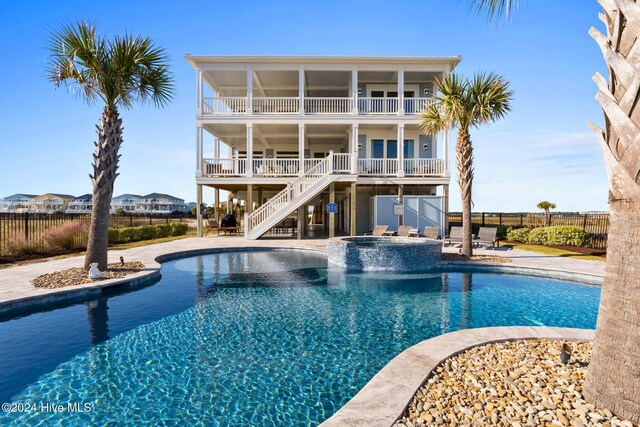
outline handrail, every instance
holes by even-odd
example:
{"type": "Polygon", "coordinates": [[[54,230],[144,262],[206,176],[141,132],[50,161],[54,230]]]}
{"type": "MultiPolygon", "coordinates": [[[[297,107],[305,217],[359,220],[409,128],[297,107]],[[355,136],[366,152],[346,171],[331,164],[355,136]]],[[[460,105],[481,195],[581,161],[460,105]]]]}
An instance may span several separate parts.
{"type": "Polygon", "coordinates": [[[285,205],[287,204],[303,193],[320,179],[332,173],[334,168],[334,155],[332,150],[327,157],[311,168],[298,178],[289,184],[272,198],[245,217],[245,236],[253,229],[259,225],[285,205]]]}

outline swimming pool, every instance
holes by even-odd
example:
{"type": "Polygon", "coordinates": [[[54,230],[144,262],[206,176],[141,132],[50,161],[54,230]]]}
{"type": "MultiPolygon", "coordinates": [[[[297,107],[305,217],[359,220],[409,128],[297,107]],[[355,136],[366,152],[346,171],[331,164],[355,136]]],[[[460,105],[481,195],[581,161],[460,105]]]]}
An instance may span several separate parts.
{"type": "Polygon", "coordinates": [[[541,325],[594,328],[600,291],[599,287],[512,275],[443,272],[423,274],[351,273],[327,265],[325,255],[290,250],[223,253],[176,260],[163,264],[161,280],[136,291],[110,291],[102,299],[5,320],[0,323],[0,402],[11,402],[25,413],[0,413],[0,425],[32,425],[44,420],[44,425],[159,425],[163,419],[167,425],[247,425],[256,426],[317,425],[344,405],[377,371],[402,350],[424,339],[463,328],[516,325],[541,325]],[[53,405],[70,403],[74,412],[56,412],[53,405]]]}

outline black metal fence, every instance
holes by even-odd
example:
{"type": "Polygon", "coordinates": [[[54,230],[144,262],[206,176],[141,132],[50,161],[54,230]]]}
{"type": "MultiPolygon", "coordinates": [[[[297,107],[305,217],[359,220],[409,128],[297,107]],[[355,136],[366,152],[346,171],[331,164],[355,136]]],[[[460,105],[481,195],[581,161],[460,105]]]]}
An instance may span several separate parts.
{"type": "MultiPolygon", "coordinates": [[[[8,255],[13,244],[29,244],[35,251],[44,250],[45,244],[45,236],[53,230],[68,224],[77,224],[72,230],[79,246],[87,236],[91,219],[91,215],[73,214],[50,214],[28,213],[0,213],[0,255],[8,255]]],[[[174,222],[186,222],[190,216],[160,215],[147,215],[115,216],[111,215],[109,222],[109,227],[118,228],[174,222]]]]}
{"type": "MultiPolygon", "coordinates": [[[[607,237],[609,229],[609,213],[585,213],[587,214],[557,212],[551,213],[548,216],[543,213],[503,213],[483,212],[481,213],[472,213],[472,226],[475,233],[479,227],[488,226],[527,227],[532,228],[546,226],[575,226],[584,228],[590,235],[590,242],[589,247],[596,249],[606,249],[607,245],[607,237]]],[[[449,226],[460,226],[462,223],[462,212],[450,212],[448,216],[449,226]]]]}

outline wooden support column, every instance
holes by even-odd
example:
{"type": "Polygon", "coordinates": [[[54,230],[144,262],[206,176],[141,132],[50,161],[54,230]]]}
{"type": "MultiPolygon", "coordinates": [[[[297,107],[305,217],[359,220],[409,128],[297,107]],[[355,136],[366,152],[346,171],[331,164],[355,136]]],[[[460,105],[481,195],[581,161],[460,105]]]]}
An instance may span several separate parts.
{"type": "Polygon", "coordinates": [[[260,207],[263,203],[263,190],[260,186],[257,191],[257,199],[256,207],[260,207]]]}
{"type": "Polygon", "coordinates": [[[444,226],[444,230],[442,235],[443,237],[447,235],[448,234],[449,226],[449,215],[448,217],[449,211],[449,185],[444,185],[443,187],[444,205],[444,222],[443,220],[444,226]]]}
{"type": "Polygon", "coordinates": [[[299,123],[298,128],[298,139],[299,161],[299,168],[298,175],[300,176],[304,175],[305,171],[304,164],[304,158],[305,143],[304,139],[305,135],[305,126],[303,123],[299,123]]]}
{"type": "MultiPolygon", "coordinates": [[[[404,185],[403,184],[399,184],[398,187],[398,199],[400,204],[403,205],[403,189],[404,185]]],[[[403,214],[399,215],[399,225],[404,225],[403,218],[403,214]]]]}
{"type": "MultiPolygon", "coordinates": [[[[329,231],[329,238],[331,238],[335,236],[335,218],[336,214],[334,213],[329,213],[328,223],[329,231]]],[[[332,182],[329,187],[329,203],[335,203],[335,183],[332,182]]]]}
{"type": "Polygon", "coordinates": [[[357,233],[356,230],[356,223],[357,223],[356,219],[357,211],[356,213],[357,199],[357,183],[351,183],[350,202],[350,235],[355,237],[357,233]]]}
{"type": "Polygon", "coordinates": [[[203,200],[202,193],[202,185],[197,185],[197,207],[196,211],[197,219],[197,237],[202,237],[203,235],[203,218],[201,208],[203,200]]]}
{"type": "Polygon", "coordinates": [[[302,239],[304,231],[306,220],[305,210],[305,206],[304,205],[300,207],[299,206],[297,213],[298,218],[297,219],[297,239],[302,239]]]}
{"type": "Polygon", "coordinates": [[[247,194],[245,208],[245,214],[251,214],[253,207],[253,185],[247,185],[247,194]]]}
{"type": "Polygon", "coordinates": [[[220,223],[220,192],[219,188],[215,188],[214,193],[214,197],[215,215],[215,219],[218,224],[220,223]]]}
{"type": "Polygon", "coordinates": [[[232,193],[229,193],[227,200],[227,214],[229,214],[233,213],[233,200],[232,193]]]}

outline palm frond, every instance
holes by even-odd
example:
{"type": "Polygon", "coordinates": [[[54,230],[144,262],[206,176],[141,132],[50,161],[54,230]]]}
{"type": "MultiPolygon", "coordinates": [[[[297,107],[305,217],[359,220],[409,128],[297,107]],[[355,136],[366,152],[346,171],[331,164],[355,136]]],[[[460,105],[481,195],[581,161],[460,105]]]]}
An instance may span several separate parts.
{"type": "Polygon", "coordinates": [[[518,9],[519,4],[519,0],[470,0],[471,5],[478,13],[485,12],[487,13],[489,21],[498,20],[504,18],[509,19],[514,11],[518,9]]]}
{"type": "Polygon", "coordinates": [[[509,89],[509,83],[505,81],[502,77],[494,73],[477,73],[472,79],[468,88],[471,101],[473,107],[473,111],[469,125],[476,127],[482,124],[495,121],[505,116],[511,109],[511,100],[513,96],[513,92],[509,89]]]}
{"type": "Polygon", "coordinates": [[[130,34],[107,41],[104,37],[96,35],[95,26],[80,21],[76,26],[67,25],[59,32],[52,34],[49,44],[49,65],[48,70],[49,80],[59,86],[64,82],[67,86],[75,85],[80,88],[85,100],[91,102],[98,96],[108,105],[130,108],[136,101],[150,102],[159,107],[166,105],[172,98],[174,91],[174,78],[167,64],[168,58],[165,50],[156,46],[149,37],[134,36],[130,34]]]}

